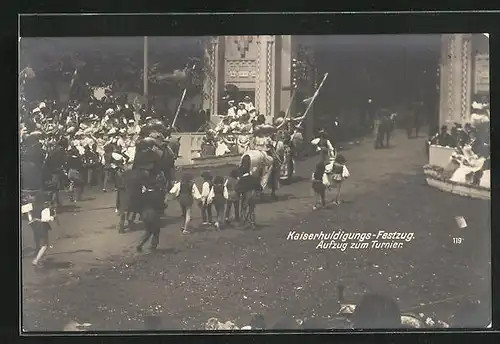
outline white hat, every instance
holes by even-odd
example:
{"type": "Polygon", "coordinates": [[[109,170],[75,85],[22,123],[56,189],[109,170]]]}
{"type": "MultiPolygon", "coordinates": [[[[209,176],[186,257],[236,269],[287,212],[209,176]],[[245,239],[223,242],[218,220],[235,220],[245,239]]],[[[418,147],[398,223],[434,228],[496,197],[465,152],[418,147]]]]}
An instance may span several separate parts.
{"type": "Polygon", "coordinates": [[[472,107],[474,109],[481,109],[483,108],[482,104],[475,102],[473,102],[472,107]]]}
{"type": "Polygon", "coordinates": [[[112,108],[108,108],[105,113],[107,115],[109,115],[114,114],[114,110],[112,108]]]}
{"type": "Polygon", "coordinates": [[[130,123],[134,123],[136,122],[132,119],[131,119],[127,122],[130,123]]]}
{"type": "Polygon", "coordinates": [[[112,158],[115,160],[119,161],[123,160],[123,156],[121,154],[113,152],[112,154],[112,158]]]}
{"type": "Polygon", "coordinates": [[[46,107],[46,104],[43,102],[41,102],[38,107],[41,109],[46,107]]]}
{"type": "Polygon", "coordinates": [[[107,134],[110,135],[117,133],[116,132],[116,127],[115,129],[114,127],[110,129],[107,134]]]}
{"type": "Polygon", "coordinates": [[[33,109],[32,112],[33,114],[36,113],[40,112],[40,108],[36,107],[38,108],[33,109]]]}
{"type": "Polygon", "coordinates": [[[280,125],[284,122],[284,118],[283,117],[279,117],[275,119],[275,123],[276,125],[280,125]]]}
{"type": "Polygon", "coordinates": [[[236,102],[234,100],[230,100],[229,102],[228,100],[228,104],[233,104],[236,102]]]}

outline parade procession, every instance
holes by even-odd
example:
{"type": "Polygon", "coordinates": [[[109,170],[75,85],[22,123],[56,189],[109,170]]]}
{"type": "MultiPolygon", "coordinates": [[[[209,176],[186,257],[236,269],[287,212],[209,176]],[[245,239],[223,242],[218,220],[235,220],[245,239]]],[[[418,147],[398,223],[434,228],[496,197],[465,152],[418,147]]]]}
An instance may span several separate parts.
{"type": "MultiPolygon", "coordinates": [[[[456,84],[435,92],[457,68],[438,59],[448,47],[440,35],[414,35],[403,42],[392,35],[363,37],[259,36],[50,38],[21,39],[21,66],[19,74],[20,232],[22,244],[23,331],[56,331],[318,329],[486,327],[491,321],[490,305],[488,220],[483,209],[490,206],[489,87],[483,79],[466,104],[460,103],[456,84]],[[385,46],[406,47],[402,54],[385,46]]],[[[484,64],[486,42],[474,41],[484,64]]]]}

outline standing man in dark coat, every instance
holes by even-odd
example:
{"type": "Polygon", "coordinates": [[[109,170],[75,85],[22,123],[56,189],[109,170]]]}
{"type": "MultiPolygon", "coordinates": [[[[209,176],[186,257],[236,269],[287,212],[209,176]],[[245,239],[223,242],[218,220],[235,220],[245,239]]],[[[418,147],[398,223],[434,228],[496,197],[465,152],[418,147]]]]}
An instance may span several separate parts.
{"type": "Polygon", "coordinates": [[[64,168],[65,170],[67,159],[67,155],[66,151],[68,146],[68,141],[65,139],[61,139],[58,143],[56,147],[48,154],[46,162],[46,168],[48,172],[51,176],[51,183],[54,193],[53,191],[52,201],[56,203],[59,206],[61,206],[59,195],[59,191],[62,186],[62,182],[65,175],[64,168]]]}

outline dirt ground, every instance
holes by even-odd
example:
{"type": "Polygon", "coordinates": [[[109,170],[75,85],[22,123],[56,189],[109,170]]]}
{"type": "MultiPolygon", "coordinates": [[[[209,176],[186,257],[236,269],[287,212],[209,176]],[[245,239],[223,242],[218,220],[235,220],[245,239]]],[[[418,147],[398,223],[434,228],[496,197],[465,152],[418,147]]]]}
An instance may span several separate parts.
{"type": "MultiPolygon", "coordinates": [[[[399,132],[388,149],[374,150],[372,140],[352,144],[344,152],[351,175],[342,188],[342,205],[330,204],[327,209],[312,211],[313,196],[309,179],[318,157],[299,162],[295,183],[280,187],[278,201],[260,203],[257,208],[258,227],[255,231],[232,227],[217,231],[200,227],[200,210],[194,209],[197,230],[187,237],[180,234],[180,211],[176,202],[170,202],[158,251],[136,253],[134,248],[142,232],[137,231],[119,235],[116,227],[117,217],[114,211],[114,193],[104,194],[91,189],[86,200],[59,215],[60,226],[55,225],[51,235],[51,247],[42,267],[34,269],[31,265],[30,248],[32,244],[30,228],[22,229],[23,241],[22,275],[23,279],[23,330],[28,331],[60,331],[70,320],[91,323],[91,330],[144,330],[144,316],[159,315],[162,329],[202,329],[210,317],[233,321],[240,326],[246,325],[253,314],[262,314],[270,327],[285,315],[297,318],[316,318],[328,327],[337,309],[336,285],[346,285],[345,301],[357,303],[365,292],[378,292],[394,297],[403,311],[429,314],[447,322],[466,300],[482,299],[491,293],[490,270],[490,202],[471,199],[441,192],[426,185],[421,167],[427,162],[423,139],[409,139],[399,132]],[[287,240],[290,231],[313,233],[328,232],[341,229],[348,232],[413,232],[415,238],[397,249],[366,248],[341,250],[316,248],[319,241],[287,240]],[[454,216],[464,216],[469,227],[458,229],[454,216]],[[463,238],[462,244],[453,244],[453,237],[463,238]]],[[[229,167],[213,169],[214,174],[228,175],[229,167]]]]}

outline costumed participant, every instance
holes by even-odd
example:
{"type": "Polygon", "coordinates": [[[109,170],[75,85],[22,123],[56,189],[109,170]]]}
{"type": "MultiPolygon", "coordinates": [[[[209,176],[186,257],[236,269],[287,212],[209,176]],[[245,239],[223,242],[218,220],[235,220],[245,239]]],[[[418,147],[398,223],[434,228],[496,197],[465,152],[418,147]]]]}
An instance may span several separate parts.
{"type": "Polygon", "coordinates": [[[212,204],[207,201],[210,191],[212,187],[213,177],[209,171],[204,171],[201,175],[203,181],[201,195],[201,209],[202,215],[203,225],[208,225],[212,223],[212,204]]]}
{"type": "Polygon", "coordinates": [[[245,114],[248,114],[248,111],[247,111],[244,103],[242,102],[241,101],[238,105],[238,108],[236,112],[236,118],[238,119],[245,114]]]}
{"type": "Polygon", "coordinates": [[[25,189],[23,184],[21,195],[21,212],[26,215],[29,221],[29,225],[33,231],[35,247],[35,257],[32,262],[33,266],[37,266],[49,247],[49,231],[52,229],[50,224],[55,218],[50,214],[55,214],[51,208],[50,196],[45,192],[40,189],[34,190],[25,189]]]}
{"type": "Polygon", "coordinates": [[[248,148],[251,136],[253,129],[251,124],[249,121],[249,114],[245,114],[240,117],[239,122],[237,137],[237,144],[238,154],[242,154],[245,153],[248,148]]]}
{"type": "Polygon", "coordinates": [[[249,117],[249,122],[252,123],[254,122],[257,116],[257,112],[255,108],[251,109],[253,110],[248,111],[249,117]]]}
{"type": "Polygon", "coordinates": [[[270,152],[270,148],[271,148],[273,143],[270,136],[270,130],[269,126],[263,125],[257,125],[253,130],[254,135],[251,146],[251,149],[262,151],[267,153],[268,157],[272,159],[270,152]]]}
{"type": "Polygon", "coordinates": [[[250,96],[246,95],[244,98],[242,103],[243,103],[245,108],[248,113],[255,110],[254,104],[252,102],[250,98],[250,96]]]}
{"type": "Polygon", "coordinates": [[[206,133],[202,140],[201,147],[201,157],[214,156],[215,156],[215,152],[217,144],[215,137],[215,132],[213,129],[209,129],[206,133]]]}
{"type": "Polygon", "coordinates": [[[226,180],[224,185],[227,191],[227,198],[225,214],[225,224],[229,224],[230,220],[231,211],[232,207],[234,209],[235,221],[240,222],[240,194],[237,188],[240,173],[238,169],[233,169],[230,174],[226,180]]]}
{"type": "Polygon", "coordinates": [[[68,155],[67,167],[68,169],[68,177],[70,184],[69,188],[70,198],[71,202],[81,201],[83,192],[84,184],[83,175],[82,177],[83,169],[83,162],[82,155],[80,155],[79,151],[76,146],[71,146],[68,155]]]}
{"type": "Polygon", "coordinates": [[[69,141],[65,138],[60,139],[55,148],[48,153],[47,158],[45,164],[48,172],[51,176],[51,184],[53,187],[52,200],[56,205],[61,206],[59,195],[59,191],[62,187],[63,181],[66,175],[64,171],[66,166],[67,154],[68,142],[69,141]]]}
{"type": "Polygon", "coordinates": [[[189,174],[184,174],[182,177],[181,182],[176,183],[170,191],[170,194],[174,195],[178,201],[181,207],[183,220],[184,220],[183,224],[181,227],[181,234],[190,234],[188,227],[191,219],[191,215],[192,207],[194,200],[201,202],[201,195],[196,185],[193,181],[193,177],[189,174]]]}
{"type": "Polygon", "coordinates": [[[321,161],[316,165],[316,169],[312,176],[312,188],[316,196],[316,201],[313,207],[313,211],[314,210],[325,207],[326,205],[325,192],[326,194],[326,188],[330,186],[330,182],[329,182],[327,174],[325,172],[325,164],[321,161]]]}
{"type": "Polygon", "coordinates": [[[224,222],[224,213],[226,201],[229,198],[227,189],[225,185],[224,178],[220,176],[217,176],[213,179],[213,183],[207,198],[207,203],[213,205],[215,209],[216,213],[216,220],[214,225],[218,231],[224,222]]]}
{"type": "Polygon", "coordinates": [[[438,133],[429,140],[429,144],[431,145],[450,146],[450,147],[454,146],[453,138],[452,137],[448,132],[448,127],[444,124],[441,128],[440,132],[438,133]]]}
{"type": "Polygon", "coordinates": [[[99,179],[97,178],[99,169],[99,155],[97,151],[97,145],[95,142],[94,144],[85,146],[85,151],[83,157],[85,171],[86,169],[87,184],[89,187],[95,185],[95,183],[99,179]]]}
{"type": "Polygon", "coordinates": [[[332,164],[335,158],[336,154],[336,149],[331,143],[328,137],[326,130],[320,129],[318,133],[318,137],[312,140],[311,143],[316,146],[316,151],[321,153],[321,160],[325,163],[326,171],[329,175],[332,171],[332,164]]]}
{"type": "Polygon", "coordinates": [[[237,107],[235,106],[235,102],[234,100],[230,100],[231,101],[228,101],[229,108],[228,106],[227,116],[230,117],[235,118],[237,115],[237,107]]]}
{"type": "Polygon", "coordinates": [[[255,228],[256,223],[256,207],[258,195],[263,189],[258,178],[251,173],[249,164],[246,166],[241,166],[241,176],[238,181],[236,188],[240,195],[241,208],[241,212],[240,216],[242,216],[243,224],[245,225],[249,224],[253,228],[255,228]]]}
{"type": "Polygon", "coordinates": [[[337,192],[336,194],[336,198],[334,203],[338,205],[340,204],[340,193],[342,184],[344,180],[350,177],[350,174],[346,166],[346,160],[343,155],[337,154],[334,161],[332,171],[332,182],[336,187],[337,192]]]}

